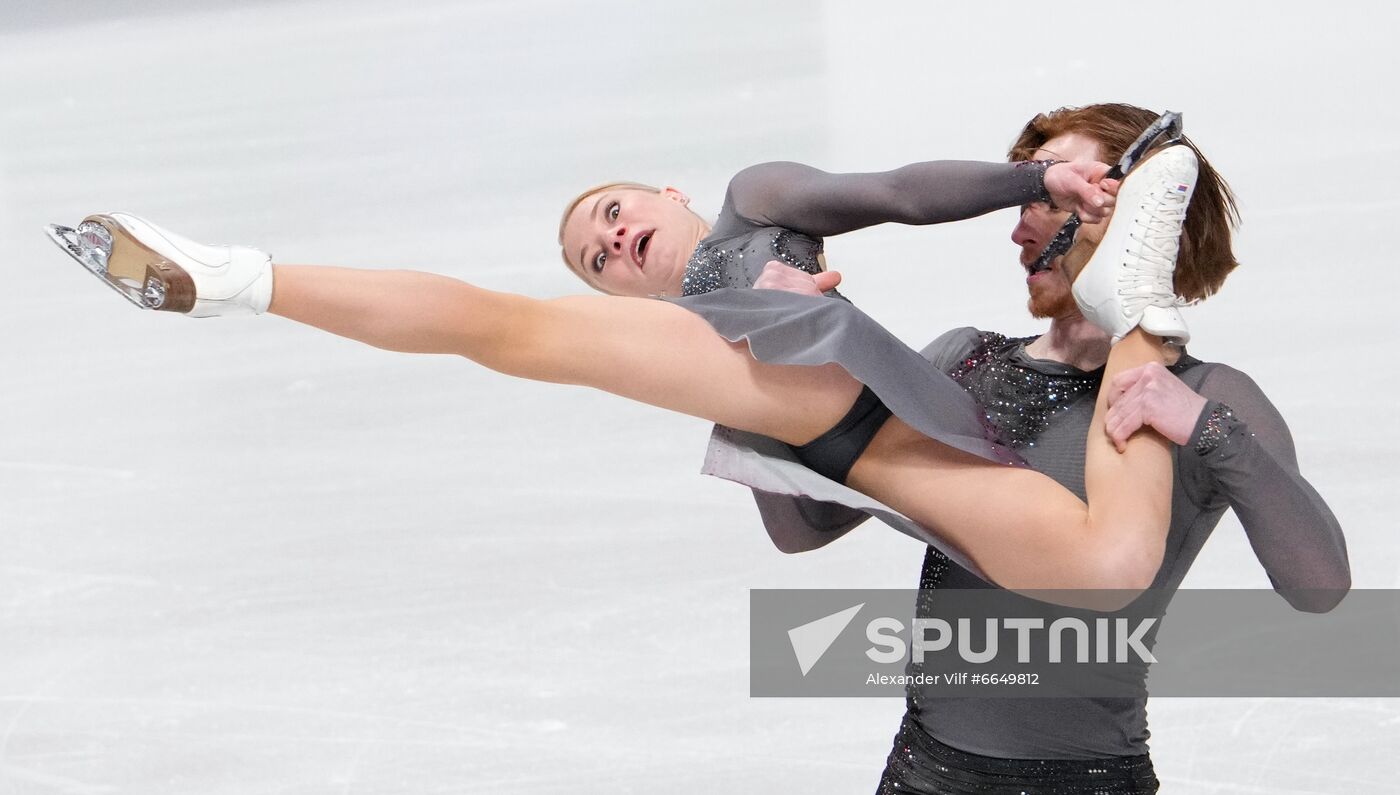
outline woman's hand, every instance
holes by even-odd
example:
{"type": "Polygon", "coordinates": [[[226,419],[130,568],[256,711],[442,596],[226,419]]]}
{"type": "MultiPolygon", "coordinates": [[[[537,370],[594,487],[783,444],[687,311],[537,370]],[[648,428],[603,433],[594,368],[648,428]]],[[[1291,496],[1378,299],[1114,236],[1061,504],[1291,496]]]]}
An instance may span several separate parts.
{"type": "Polygon", "coordinates": [[[826,271],[814,276],[778,260],[770,260],[754,284],[754,289],[775,289],[807,295],[820,296],[825,292],[836,287],[841,281],[840,272],[826,271]]]}
{"type": "Polygon", "coordinates": [[[1119,180],[1105,178],[1110,166],[1096,162],[1068,161],[1051,165],[1045,172],[1044,185],[1054,204],[1058,209],[1074,212],[1086,223],[1097,223],[1109,218],[1119,186],[1119,180]]]}
{"type": "Polygon", "coordinates": [[[1105,430],[1119,452],[1123,451],[1130,436],[1144,426],[1152,427],[1165,438],[1178,445],[1187,444],[1207,401],[1159,363],[1150,363],[1121,372],[1106,386],[1109,390],[1109,409],[1105,418],[1105,430]]]}

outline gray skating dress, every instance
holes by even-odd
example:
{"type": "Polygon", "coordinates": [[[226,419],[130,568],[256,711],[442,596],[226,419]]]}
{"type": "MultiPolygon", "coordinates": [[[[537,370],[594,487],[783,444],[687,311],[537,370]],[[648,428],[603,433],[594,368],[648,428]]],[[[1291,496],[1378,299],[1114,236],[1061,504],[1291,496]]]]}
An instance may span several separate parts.
{"type": "MultiPolygon", "coordinates": [[[[747,342],[755,358],[768,363],[800,365],[838,364],[871,389],[894,415],[931,438],[993,462],[1020,466],[1021,457],[996,440],[976,402],[951,378],[843,298],[750,289],[767,262],[776,259],[810,273],[818,272],[822,238],[880,223],[931,224],[974,217],[990,211],[1044,199],[1044,163],[1011,164],[945,161],[916,164],[885,173],[833,175],[794,163],[770,163],[745,169],[731,181],[721,213],[709,236],[699,243],[686,268],[680,305],[704,317],[726,340],[747,342]]],[[[768,483],[787,466],[789,488],[754,492],[768,529],[782,549],[798,542],[783,537],[784,527],[831,526],[834,516],[850,516],[850,527],[867,515],[876,515],[903,532],[938,547],[975,572],[975,565],[929,530],[853,489],[823,477],[822,502],[794,502],[783,497],[808,496],[813,476],[783,443],[717,426],[704,471],[743,482],[744,457],[761,456],[768,483]]]]}

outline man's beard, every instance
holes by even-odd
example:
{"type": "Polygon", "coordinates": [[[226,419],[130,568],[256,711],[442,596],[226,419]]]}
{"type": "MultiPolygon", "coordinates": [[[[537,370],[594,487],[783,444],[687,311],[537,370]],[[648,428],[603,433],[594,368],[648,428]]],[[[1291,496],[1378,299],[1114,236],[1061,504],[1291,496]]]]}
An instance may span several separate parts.
{"type": "Polygon", "coordinates": [[[1097,246],[1097,240],[1092,243],[1080,240],[1070,252],[1054,263],[1052,272],[1041,278],[1047,281],[1031,289],[1028,301],[1028,309],[1032,317],[1039,319],[1063,318],[1079,312],[1072,291],[1072,282],[1085,265],[1097,246]]]}
{"type": "Polygon", "coordinates": [[[1039,319],[1052,319],[1062,317],[1078,310],[1071,291],[1058,284],[1052,289],[1032,289],[1027,306],[1032,317],[1039,319]]]}

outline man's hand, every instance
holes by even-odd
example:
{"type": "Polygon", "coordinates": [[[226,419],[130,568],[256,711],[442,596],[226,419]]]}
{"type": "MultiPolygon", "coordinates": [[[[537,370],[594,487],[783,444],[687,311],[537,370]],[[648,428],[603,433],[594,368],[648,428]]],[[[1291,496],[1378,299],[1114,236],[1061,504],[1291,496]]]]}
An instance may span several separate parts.
{"type": "Polygon", "coordinates": [[[1129,437],[1143,426],[1150,426],[1176,445],[1186,445],[1208,399],[1193,391],[1160,363],[1151,363],[1121,372],[1108,384],[1109,394],[1105,430],[1119,452],[1123,451],[1129,437]]]}
{"type": "Polygon", "coordinates": [[[1104,163],[1071,161],[1053,164],[1045,171],[1044,184],[1054,204],[1059,209],[1074,212],[1086,223],[1099,223],[1110,215],[1119,186],[1119,180],[1104,178],[1110,167],[1104,163]]]}
{"type": "Polygon", "coordinates": [[[820,296],[825,292],[836,287],[841,281],[841,273],[833,271],[825,271],[814,276],[806,272],[790,266],[778,260],[772,260],[767,263],[754,285],[754,289],[775,289],[807,295],[820,296]]]}

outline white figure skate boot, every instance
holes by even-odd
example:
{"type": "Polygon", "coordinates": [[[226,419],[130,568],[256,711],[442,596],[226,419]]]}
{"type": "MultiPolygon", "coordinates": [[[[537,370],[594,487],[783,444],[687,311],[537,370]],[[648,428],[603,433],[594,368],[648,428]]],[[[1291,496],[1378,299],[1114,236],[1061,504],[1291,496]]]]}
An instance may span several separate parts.
{"type": "Polygon", "coordinates": [[[1193,150],[1179,144],[1165,149],[1136,167],[1124,178],[1117,197],[1116,208],[1100,244],[1074,281],[1071,289],[1082,314],[1117,341],[1139,326],[1149,333],[1183,344],[1190,340],[1190,333],[1178,309],[1185,304],[1175,294],[1173,277],[1186,211],[1196,183],[1198,164],[1193,150]]]}
{"type": "Polygon", "coordinates": [[[195,317],[259,314],[266,311],[271,301],[273,272],[270,254],[240,246],[213,246],[195,243],[128,213],[90,215],[75,229],[57,225],[47,226],[48,235],[78,262],[140,308],[183,313],[195,317]]]}

